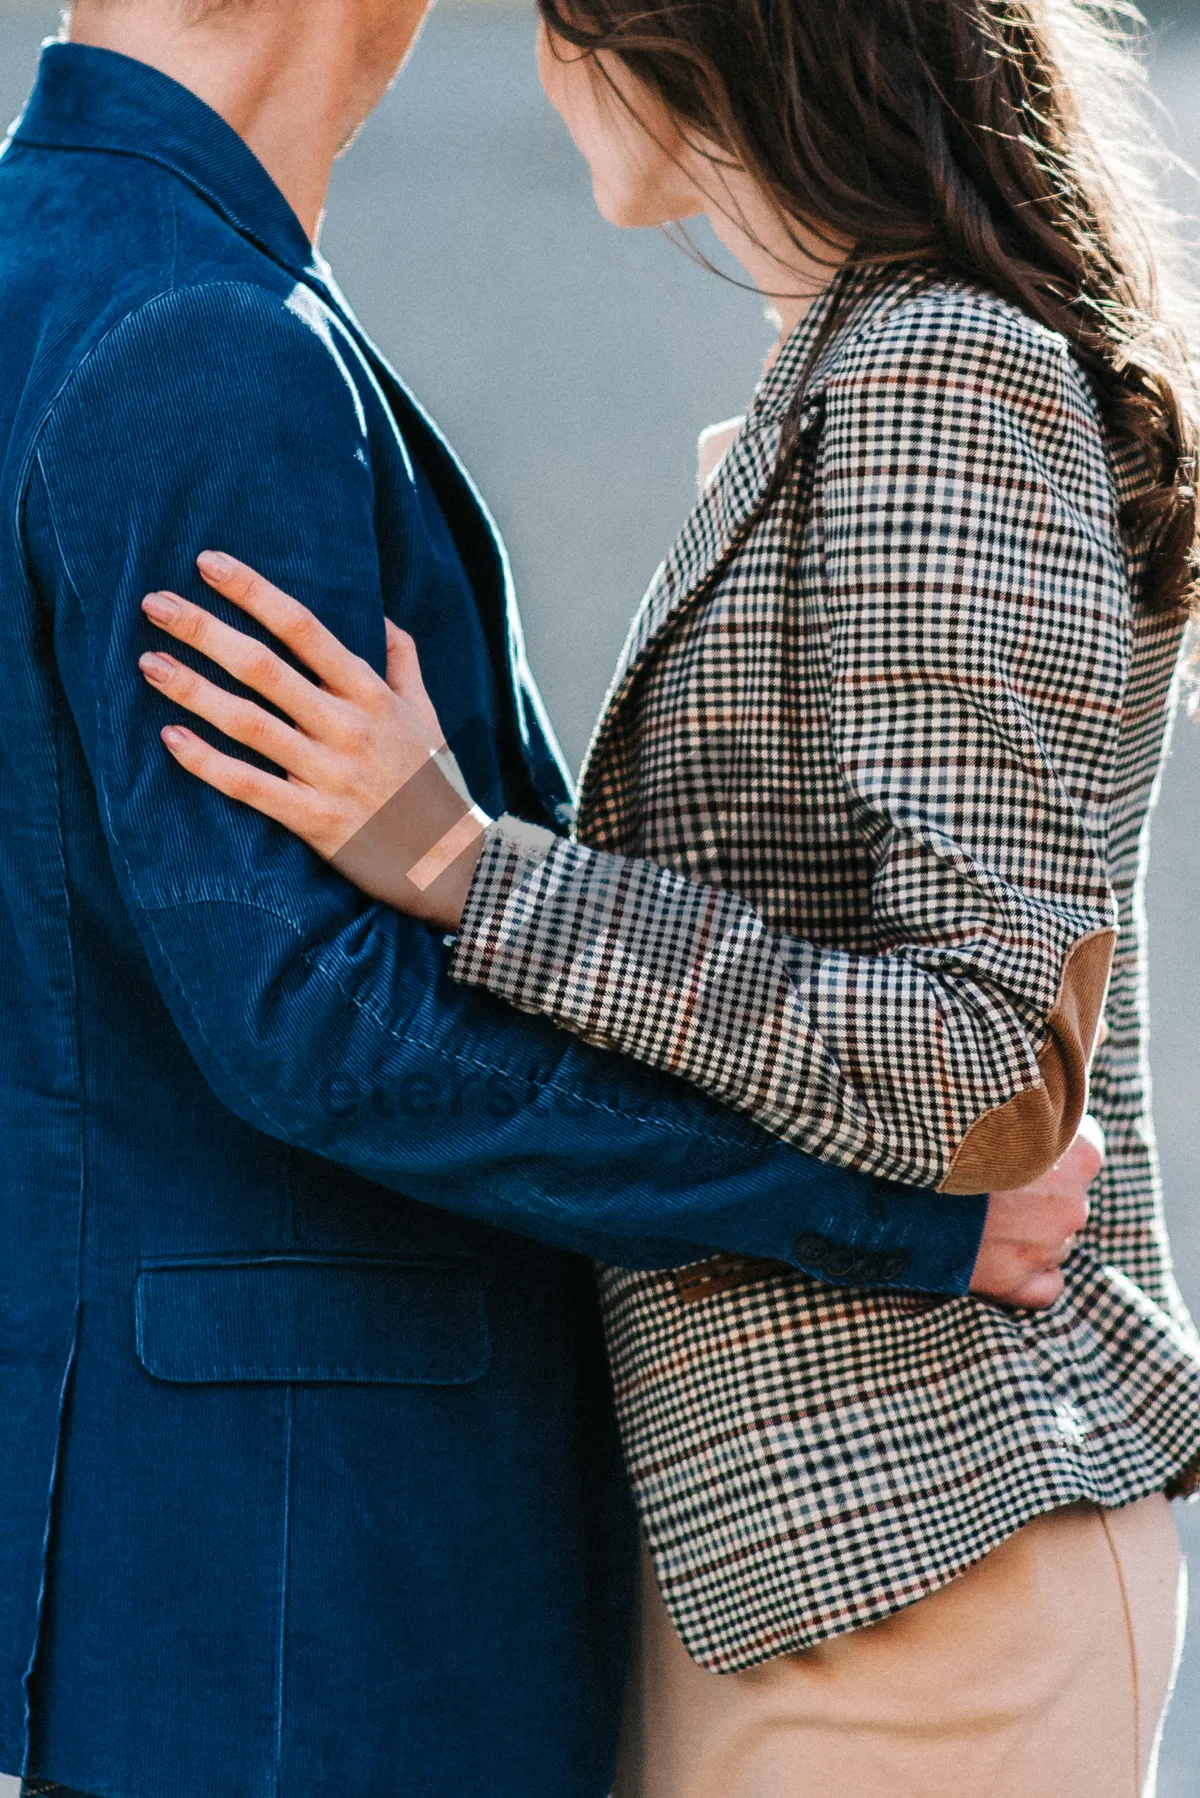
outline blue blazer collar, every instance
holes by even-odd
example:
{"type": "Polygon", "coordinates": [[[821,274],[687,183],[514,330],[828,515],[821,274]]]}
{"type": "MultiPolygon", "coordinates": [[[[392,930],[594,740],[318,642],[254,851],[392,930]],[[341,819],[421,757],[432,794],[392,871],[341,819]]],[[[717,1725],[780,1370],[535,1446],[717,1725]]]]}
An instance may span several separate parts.
{"type": "Polygon", "coordinates": [[[270,176],[241,137],[214,111],[187,88],[150,66],[114,52],[76,44],[51,42],[43,49],[38,79],[27,106],[13,130],[13,141],[45,148],[108,152],[139,157],[166,167],[206,197],[231,224],[273,258],[295,273],[326,274],[299,220],[270,176]]]}

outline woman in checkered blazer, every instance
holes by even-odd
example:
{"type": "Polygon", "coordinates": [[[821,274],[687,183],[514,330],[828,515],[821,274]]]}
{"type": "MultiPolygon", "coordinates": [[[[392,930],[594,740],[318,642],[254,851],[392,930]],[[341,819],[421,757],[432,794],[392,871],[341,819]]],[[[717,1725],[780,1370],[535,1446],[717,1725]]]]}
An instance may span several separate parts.
{"type": "MultiPolygon", "coordinates": [[[[682,1075],[809,1152],[895,1180],[969,1194],[1036,1181],[1071,1142],[1088,1095],[1108,1134],[1108,1163],[1059,1300],[1044,1312],[854,1287],[851,1265],[821,1283],[775,1265],[716,1258],[675,1274],[606,1271],[603,1282],[617,1397],[648,1546],[642,1643],[619,1790],[646,1798],[1131,1796],[1145,1788],[1174,1655],[1179,1554],[1166,1503],[1200,1481],[1200,1347],[1170,1273],[1148,1107],[1141,886],[1148,813],[1169,727],[1182,632],[1195,581],[1194,431],[1185,362],[1158,303],[1149,200],[1113,149],[1134,65],[1068,0],[542,0],[542,77],[592,167],[597,203],[618,224],[660,224],[703,212],[779,313],[780,348],[638,613],[589,753],[571,841],[511,819],[465,821],[433,910],[403,875],[430,847],[426,819],[401,819],[389,898],[456,931],[452,973],[589,1039],[682,1075]]],[[[342,845],[396,786],[385,754],[339,787],[360,795],[333,834],[342,845]]],[[[363,698],[398,743],[427,711],[415,667],[398,694],[363,698]]],[[[293,806],[287,820],[331,854],[328,795],[319,825],[293,806]]],[[[227,776],[195,740],[178,757],[218,786],[227,776]]],[[[238,794],[270,812],[277,801],[242,772],[238,794]]]]}

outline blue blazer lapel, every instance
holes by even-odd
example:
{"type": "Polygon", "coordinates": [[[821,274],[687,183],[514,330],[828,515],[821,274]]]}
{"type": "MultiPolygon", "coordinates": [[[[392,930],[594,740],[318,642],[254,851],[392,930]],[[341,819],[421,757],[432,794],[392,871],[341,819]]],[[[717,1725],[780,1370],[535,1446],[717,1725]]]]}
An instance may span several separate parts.
{"type": "Polygon", "coordinates": [[[540,821],[561,830],[573,813],[571,776],[527,662],[522,625],[508,555],[498,528],[478,488],[439,428],[361,327],[325,264],[319,265],[312,284],[350,329],[405,436],[423,441],[427,453],[420,458],[428,470],[473,587],[491,652],[501,704],[501,755],[507,802],[517,812],[541,811],[540,821]]]}

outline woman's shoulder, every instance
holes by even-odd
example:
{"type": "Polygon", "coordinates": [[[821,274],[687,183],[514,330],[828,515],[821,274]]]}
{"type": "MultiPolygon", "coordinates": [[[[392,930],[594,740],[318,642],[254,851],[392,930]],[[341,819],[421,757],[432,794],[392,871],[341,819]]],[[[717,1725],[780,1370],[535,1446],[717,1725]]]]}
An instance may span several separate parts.
{"type": "Polygon", "coordinates": [[[822,467],[826,474],[853,461],[869,441],[895,465],[905,463],[940,472],[948,504],[954,482],[969,476],[972,484],[1007,485],[1035,475],[1112,538],[1122,490],[1121,473],[1089,379],[1065,338],[1012,302],[977,285],[950,278],[929,278],[891,294],[880,290],[875,305],[833,335],[819,378],[824,419],[822,467]]]}
{"type": "Polygon", "coordinates": [[[864,398],[889,396],[892,409],[915,403],[927,414],[972,413],[1015,407],[1036,423],[1050,424],[1066,416],[1098,435],[1100,422],[1091,386],[1066,339],[1010,300],[973,283],[946,276],[885,280],[870,303],[833,335],[819,382],[833,404],[851,405],[864,398]]]}

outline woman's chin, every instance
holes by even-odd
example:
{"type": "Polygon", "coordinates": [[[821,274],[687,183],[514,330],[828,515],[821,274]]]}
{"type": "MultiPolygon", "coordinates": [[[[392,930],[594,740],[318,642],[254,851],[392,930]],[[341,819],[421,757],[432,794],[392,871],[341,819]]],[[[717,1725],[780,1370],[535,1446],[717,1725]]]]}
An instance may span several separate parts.
{"type": "Polygon", "coordinates": [[[628,229],[661,227],[674,222],[679,215],[676,209],[644,193],[634,194],[609,189],[593,180],[593,193],[595,205],[603,218],[615,226],[628,229]]]}

